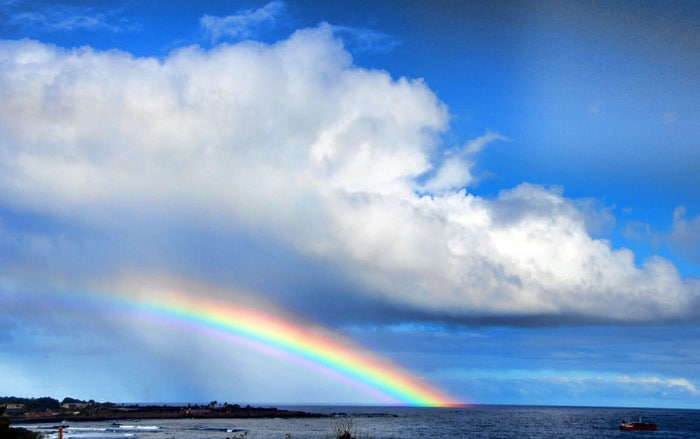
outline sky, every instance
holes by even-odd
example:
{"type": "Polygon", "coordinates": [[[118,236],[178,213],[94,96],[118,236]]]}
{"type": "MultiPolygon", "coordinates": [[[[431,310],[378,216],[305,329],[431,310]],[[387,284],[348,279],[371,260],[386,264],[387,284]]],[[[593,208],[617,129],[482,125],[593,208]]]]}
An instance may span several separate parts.
{"type": "Polygon", "coordinates": [[[291,404],[382,404],[381,387],[258,339],[261,327],[246,335],[174,313],[168,306],[171,292],[188,297],[196,315],[199,304],[212,300],[221,309],[242,303],[365,353],[464,403],[700,408],[700,107],[700,6],[696,2],[486,1],[274,1],[120,2],[1,0],[0,11],[0,393],[21,396],[73,397],[118,402],[229,402],[291,404]]]}

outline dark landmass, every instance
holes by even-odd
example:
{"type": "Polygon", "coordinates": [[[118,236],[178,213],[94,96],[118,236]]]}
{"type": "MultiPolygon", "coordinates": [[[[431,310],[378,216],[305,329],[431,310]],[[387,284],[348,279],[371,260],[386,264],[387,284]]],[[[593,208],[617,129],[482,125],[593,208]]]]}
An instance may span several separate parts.
{"type": "Polygon", "coordinates": [[[301,418],[322,417],[322,415],[293,410],[282,410],[272,407],[252,407],[248,405],[244,407],[237,404],[219,403],[215,401],[205,405],[199,404],[175,405],[161,405],[119,404],[107,402],[84,401],[73,398],[66,398],[61,402],[49,397],[35,398],[0,397],[0,406],[5,406],[5,413],[13,424],[24,423],[54,423],[59,424],[65,422],[147,419],[160,419],[245,418],[301,418]]]}
{"type": "Polygon", "coordinates": [[[17,428],[11,427],[11,421],[9,417],[4,415],[5,409],[6,409],[4,405],[0,405],[0,439],[37,439],[42,438],[40,434],[21,428],[17,428]]]}

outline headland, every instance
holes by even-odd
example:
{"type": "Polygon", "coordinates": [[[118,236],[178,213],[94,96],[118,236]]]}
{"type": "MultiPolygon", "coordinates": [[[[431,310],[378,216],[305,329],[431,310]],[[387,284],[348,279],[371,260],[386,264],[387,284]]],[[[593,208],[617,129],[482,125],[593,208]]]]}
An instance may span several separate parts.
{"type": "Polygon", "coordinates": [[[61,402],[50,397],[34,398],[0,397],[0,404],[5,406],[5,413],[10,419],[13,424],[26,423],[63,423],[68,422],[140,419],[170,419],[263,418],[303,418],[322,417],[323,415],[294,410],[285,410],[272,407],[253,407],[249,405],[243,406],[238,404],[220,403],[213,401],[208,404],[121,404],[109,402],[97,402],[93,400],[85,401],[73,398],[65,398],[61,402]]]}

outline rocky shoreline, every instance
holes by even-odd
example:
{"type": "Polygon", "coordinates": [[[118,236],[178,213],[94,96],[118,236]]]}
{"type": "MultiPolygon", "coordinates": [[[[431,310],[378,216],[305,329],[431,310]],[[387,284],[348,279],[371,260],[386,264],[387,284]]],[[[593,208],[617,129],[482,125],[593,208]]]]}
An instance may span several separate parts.
{"type": "Polygon", "coordinates": [[[145,419],[211,419],[290,418],[317,418],[323,415],[296,410],[278,409],[274,407],[252,407],[248,405],[244,407],[237,404],[220,404],[214,401],[207,405],[188,404],[184,405],[169,404],[161,405],[122,404],[87,402],[76,400],[71,400],[59,405],[57,401],[49,401],[51,407],[42,406],[30,409],[32,403],[37,401],[26,399],[24,403],[4,404],[9,409],[5,412],[13,424],[46,423],[64,424],[69,422],[138,420],[145,419]]]}
{"type": "Polygon", "coordinates": [[[13,424],[42,423],[54,423],[58,424],[71,422],[136,420],[151,419],[219,419],[282,418],[314,418],[323,417],[324,415],[293,410],[281,410],[274,408],[244,408],[236,410],[216,410],[201,412],[188,411],[186,407],[159,406],[161,407],[148,406],[126,411],[106,411],[93,414],[70,414],[66,413],[41,416],[12,416],[11,420],[13,424]]]}

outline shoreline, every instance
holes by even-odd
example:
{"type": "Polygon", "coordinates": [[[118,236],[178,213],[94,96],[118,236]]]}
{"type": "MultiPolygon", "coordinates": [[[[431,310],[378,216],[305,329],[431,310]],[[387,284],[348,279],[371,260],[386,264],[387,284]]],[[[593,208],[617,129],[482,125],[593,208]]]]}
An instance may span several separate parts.
{"type": "Polygon", "coordinates": [[[326,416],[321,414],[295,410],[282,410],[275,408],[245,408],[230,410],[213,409],[202,412],[196,412],[184,407],[162,406],[164,407],[145,407],[122,411],[118,410],[103,411],[93,414],[76,414],[60,413],[43,416],[10,416],[11,424],[32,424],[53,423],[57,425],[73,422],[85,422],[120,421],[129,420],[133,421],[161,419],[265,419],[280,418],[284,419],[301,418],[321,418],[326,416]]]}

